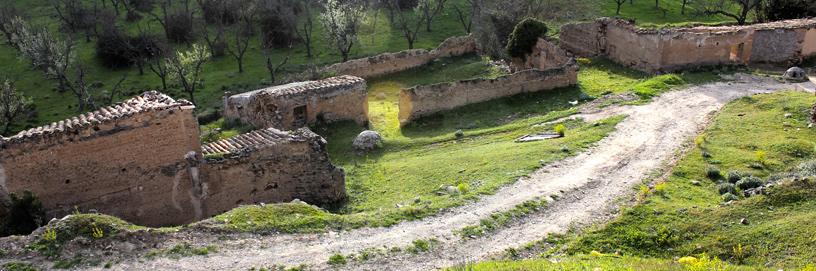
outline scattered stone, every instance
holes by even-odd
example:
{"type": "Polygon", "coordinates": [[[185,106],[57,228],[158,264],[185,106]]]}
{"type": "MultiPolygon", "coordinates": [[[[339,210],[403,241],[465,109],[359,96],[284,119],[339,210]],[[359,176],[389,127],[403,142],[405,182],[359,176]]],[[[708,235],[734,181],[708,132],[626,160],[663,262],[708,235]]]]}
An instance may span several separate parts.
{"type": "Polygon", "coordinates": [[[701,185],[700,181],[696,180],[694,180],[690,181],[691,184],[696,186],[700,186],[701,185]]]}
{"type": "Polygon", "coordinates": [[[789,113],[785,113],[784,116],[784,118],[790,118],[794,115],[790,113],[789,113]]]}
{"type": "Polygon", "coordinates": [[[741,218],[740,220],[740,224],[747,225],[749,224],[748,220],[745,218],[741,218]]]}
{"type": "Polygon", "coordinates": [[[802,68],[796,67],[790,67],[783,75],[783,79],[790,81],[797,82],[803,82],[807,80],[808,80],[806,73],[802,68]]]}
{"type": "Polygon", "coordinates": [[[455,132],[455,136],[458,140],[459,139],[464,137],[464,132],[460,129],[455,132]]]}
{"type": "Polygon", "coordinates": [[[445,189],[446,193],[450,195],[458,195],[460,192],[458,188],[454,186],[449,186],[451,185],[445,187],[445,189]]]}
{"type": "Polygon", "coordinates": [[[380,134],[374,131],[368,130],[362,132],[357,136],[353,142],[353,147],[356,151],[363,152],[369,151],[373,150],[382,146],[383,140],[380,134]]]}

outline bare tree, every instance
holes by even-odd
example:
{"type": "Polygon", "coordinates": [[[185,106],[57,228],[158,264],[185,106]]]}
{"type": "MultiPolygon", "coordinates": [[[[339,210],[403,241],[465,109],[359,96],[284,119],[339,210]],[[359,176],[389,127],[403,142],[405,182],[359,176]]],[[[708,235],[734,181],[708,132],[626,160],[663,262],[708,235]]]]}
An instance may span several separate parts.
{"type": "Polygon", "coordinates": [[[334,0],[327,0],[325,4],[325,12],[321,14],[320,18],[323,25],[327,32],[330,41],[341,54],[343,62],[348,61],[351,49],[355,43],[360,22],[364,15],[364,8],[358,3],[354,1],[334,0]]]}
{"type": "Polygon", "coordinates": [[[153,19],[161,25],[168,40],[176,42],[184,42],[189,44],[192,38],[193,26],[193,13],[190,7],[190,0],[181,0],[175,1],[181,4],[175,7],[173,6],[174,0],[162,0],[159,4],[159,13],[152,11],[148,13],[153,19]]]}
{"type": "Polygon", "coordinates": [[[178,52],[173,56],[167,59],[166,67],[167,67],[169,77],[178,81],[184,92],[188,94],[191,103],[195,104],[195,94],[198,88],[202,84],[200,76],[203,66],[209,59],[211,57],[208,50],[199,44],[193,44],[191,50],[186,52],[178,52]]]}
{"type": "Polygon", "coordinates": [[[167,82],[169,78],[169,72],[167,62],[164,58],[160,58],[156,57],[157,58],[152,58],[148,60],[148,66],[151,71],[160,79],[162,86],[162,91],[167,90],[167,82]]]}
{"type": "Polygon", "coordinates": [[[687,6],[689,2],[689,0],[682,0],[681,10],[681,14],[685,15],[685,11],[687,6]]]}
{"type": "Polygon", "coordinates": [[[616,6],[616,15],[620,15],[621,8],[622,6],[626,1],[627,0],[612,0],[615,2],[616,6]]]}
{"type": "Polygon", "coordinates": [[[447,0],[419,0],[418,4],[416,9],[420,10],[422,14],[422,19],[424,20],[427,32],[431,32],[432,21],[443,9],[447,0]]]}
{"type": "Polygon", "coordinates": [[[238,4],[238,21],[234,27],[233,44],[226,47],[227,52],[235,58],[238,64],[239,73],[243,73],[243,60],[249,46],[250,40],[254,32],[253,27],[254,18],[256,13],[254,3],[248,0],[241,0],[238,4]]]}
{"type": "Polygon", "coordinates": [[[306,54],[308,58],[312,58],[312,41],[313,27],[312,10],[314,3],[309,0],[303,0],[302,3],[303,18],[304,18],[297,28],[297,33],[299,37],[303,42],[306,49],[306,54]]]}
{"type": "Polygon", "coordinates": [[[127,79],[127,74],[124,74],[116,84],[108,91],[104,91],[102,92],[103,96],[103,100],[106,105],[110,105],[114,103],[113,102],[115,98],[121,91],[121,86],[123,82],[127,79]]]}
{"type": "Polygon", "coordinates": [[[469,34],[471,33],[473,21],[473,17],[478,13],[479,5],[479,0],[466,0],[467,4],[469,7],[469,13],[467,13],[460,8],[459,5],[454,4],[454,10],[457,14],[457,16],[465,31],[469,34]]]}
{"type": "Polygon", "coordinates": [[[74,33],[81,31],[84,31],[87,42],[90,42],[90,38],[96,30],[97,21],[100,15],[100,11],[95,0],[92,7],[88,7],[84,5],[82,0],[51,0],[51,4],[55,11],[57,16],[62,22],[63,27],[68,31],[74,33]]]}
{"type": "Polygon", "coordinates": [[[3,126],[2,134],[7,134],[12,124],[21,118],[26,111],[30,108],[33,103],[31,98],[23,96],[21,93],[18,93],[13,83],[9,80],[5,80],[0,87],[0,116],[3,116],[1,121],[3,126]]]}
{"type": "Polygon", "coordinates": [[[283,67],[283,66],[287,64],[289,57],[287,56],[279,63],[278,64],[274,64],[272,60],[272,56],[270,50],[272,49],[265,49],[264,52],[266,59],[266,67],[270,75],[270,79],[272,84],[273,84],[277,83],[276,76],[280,71],[283,67]]]}
{"type": "Polygon", "coordinates": [[[693,2],[698,4],[698,10],[702,10],[706,14],[711,15],[718,14],[735,19],[739,25],[744,25],[747,21],[750,12],[758,8],[761,4],[763,0],[700,0],[693,2]],[[733,12],[734,10],[738,10],[738,12],[733,12]]]}
{"type": "Polygon", "coordinates": [[[401,31],[408,43],[408,49],[414,49],[414,44],[418,37],[419,30],[422,26],[424,22],[424,14],[418,6],[413,12],[404,12],[400,10],[400,0],[388,0],[388,7],[395,15],[394,22],[401,31]]]}

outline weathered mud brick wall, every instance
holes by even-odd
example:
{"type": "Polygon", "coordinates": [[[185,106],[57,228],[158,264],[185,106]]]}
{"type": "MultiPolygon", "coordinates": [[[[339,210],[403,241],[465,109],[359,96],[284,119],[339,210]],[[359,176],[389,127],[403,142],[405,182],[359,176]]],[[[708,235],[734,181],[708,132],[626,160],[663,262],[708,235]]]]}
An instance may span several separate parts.
{"type": "Polygon", "coordinates": [[[367,92],[365,80],[358,77],[345,75],[317,81],[300,82],[277,86],[225,97],[224,114],[227,119],[240,121],[260,128],[272,127],[287,130],[296,129],[316,122],[319,118],[326,122],[332,122],[342,120],[352,120],[361,125],[366,125],[368,121],[367,115],[368,111],[367,92]]]}
{"type": "Polygon", "coordinates": [[[202,166],[203,173],[202,182],[206,184],[207,189],[204,204],[204,216],[210,216],[222,213],[242,204],[254,204],[264,202],[288,202],[296,198],[312,204],[332,203],[343,200],[346,196],[343,170],[332,165],[326,151],[326,141],[306,128],[289,132],[285,132],[272,128],[267,128],[209,144],[203,146],[203,153],[206,161],[202,166]]]}
{"type": "Polygon", "coordinates": [[[801,19],[743,26],[703,26],[687,28],[659,29],[647,29],[639,28],[626,21],[606,18],[602,18],[593,22],[563,25],[560,38],[562,46],[575,54],[583,56],[605,56],[619,63],[647,72],[667,72],[692,67],[719,65],[745,65],[762,63],[785,64],[797,63],[808,57],[816,56],[816,19],[801,19]]]}
{"type": "Polygon", "coordinates": [[[544,70],[532,69],[518,72],[494,79],[476,79],[466,80],[450,83],[443,83],[426,86],[419,86],[401,91],[399,105],[399,120],[402,125],[418,118],[453,109],[467,105],[527,92],[535,92],[573,85],[577,83],[577,64],[544,70]]]}
{"type": "Polygon", "coordinates": [[[458,56],[476,52],[476,44],[474,39],[470,36],[448,38],[444,41],[435,49],[430,51],[423,49],[415,49],[402,51],[394,53],[386,53],[366,58],[351,60],[326,67],[321,70],[322,73],[332,73],[338,75],[351,75],[366,78],[370,78],[403,71],[425,65],[436,59],[447,57],[458,56]]]}
{"type": "Polygon", "coordinates": [[[399,119],[402,126],[418,118],[453,109],[463,106],[527,92],[535,92],[573,85],[577,83],[578,65],[571,56],[557,45],[544,39],[539,39],[531,53],[522,59],[514,59],[512,64],[513,70],[522,70],[512,74],[493,79],[475,79],[424,86],[418,86],[408,89],[403,89],[400,94],[399,107],[399,119]]]}
{"type": "Polygon", "coordinates": [[[156,226],[188,222],[192,220],[193,201],[188,193],[191,187],[184,161],[185,154],[200,149],[198,126],[191,104],[185,101],[176,101],[158,92],[149,92],[119,104],[45,126],[27,130],[5,140],[0,148],[0,182],[8,192],[20,193],[26,190],[34,192],[43,203],[49,217],[58,217],[71,213],[77,208],[81,211],[96,211],[117,216],[140,224],[156,226]]]}

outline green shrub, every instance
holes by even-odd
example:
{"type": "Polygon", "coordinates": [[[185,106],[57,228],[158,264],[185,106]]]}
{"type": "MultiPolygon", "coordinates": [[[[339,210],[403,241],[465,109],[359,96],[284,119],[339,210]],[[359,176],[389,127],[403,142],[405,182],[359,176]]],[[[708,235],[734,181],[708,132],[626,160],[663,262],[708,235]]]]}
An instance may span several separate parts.
{"type": "Polygon", "coordinates": [[[721,196],[723,201],[726,202],[738,200],[739,198],[735,195],[731,193],[726,193],[721,196]]]}
{"type": "Polygon", "coordinates": [[[335,266],[344,265],[348,262],[347,261],[346,257],[341,254],[335,254],[331,256],[330,257],[328,263],[330,265],[335,266]]]}
{"type": "Polygon", "coordinates": [[[730,183],[736,183],[741,179],[742,179],[744,174],[742,172],[734,170],[729,170],[726,176],[726,180],[730,183]]]}
{"type": "Polygon", "coordinates": [[[35,194],[29,191],[24,191],[21,197],[14,193],[9,193],[11,203],[8,214],[4,217],[0,217],[0,236],[17,235],[27,235],[45,223],[45,211],[41,203],[35,194]]]}
{"type": "Polygon", "coordinates": [[[563,137],[564,135],[565,137],[566,128],[564,124],[557,124],[554,128],[554,132],[558,134],[563,137]]]}
{"type": "Polygon", "coordinates": [[[814,145],[810,141],[798,140],[790,140],[783,143],[773,145],[772,148],[773,150],[787,155],[792,157],[803,158],[813,156],[814,152],[814,145]]]}
{"type": "Polygon", "coordinates": [[[41,270],[28,263],[24,262],[10,262],[3,264],[0,269],[0,270],[15,271],[36,271],[41,270]]]}
{"type": "Polygon", "coordinates": [[[522,21],[516,25],[513,31],[508,38],[506,49],[510,57],[515,57],[522,58],[531,53],[539,38],[545,37],[548,31],[548,29],[545,23],[536,19],[529,18],[522,21]]]}
{"type": "Polygon", "coordinates": [[[745,190],[762,186],[764,183],[760,178],[752,176],[748,176],[743,178],[736,183],[736,186],[743,190],[745,190]]]}
{"type": "Polygon", "coordinates": [[[717,180],[721,178],[722,176],[720,171],[717,167],[709,165],[709,166],[706,167],[705,172],[706,176],[711,179],[713,180],[717,180]]]}
{"type": "Polygon", "coordinates": [[[717,185],[717,187],[719,194],[723,195],[728,193],[732,194],[736,194],[737,192],[734,184],[729,183],[725,182],[726,183],[721,183],[717,185]]]}

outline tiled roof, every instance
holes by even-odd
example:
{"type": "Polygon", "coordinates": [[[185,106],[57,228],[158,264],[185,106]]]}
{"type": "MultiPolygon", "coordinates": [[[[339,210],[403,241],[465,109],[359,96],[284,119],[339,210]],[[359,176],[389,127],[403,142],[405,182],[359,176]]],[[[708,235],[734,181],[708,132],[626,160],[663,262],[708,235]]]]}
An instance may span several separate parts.
{"type": "Polygon", "coordinates": [[[226,154],[247,148],[275,144],[280,142],[294,139],[295,137],[291,134],[272,128],[267,128],[265,129],[259,130],[210,143],[202,146],[202,152],[204,155],[215,154],[226,154]]]}
{"type": "Polygon", "coordinates": [[[318,93],[324,90],[332,90],[339,86],[355,84],[366,81],[362,78],[348,75],[340,75],[342,76],[333,77],[321,80],[296,83],[263,89],[248,93],[250,95],[260,92],[270,95],[277,96],[282,96],[294,94],[299,94],[308,92],[313,93],[318,93]]]}
{"type": "Polygon", "coordinates": [[[130,99],[95,111],[82,114],[78,116],[57,122],[23,131],[5,140],[11,142],[20,142],[48,136],[70,133],[96,125],[128,117],[138,113],[161,110],[183,106],[193,105],[185,100],[181,100],[177,101],[166,95],[155,91],[149,91],[130,99]]]}

